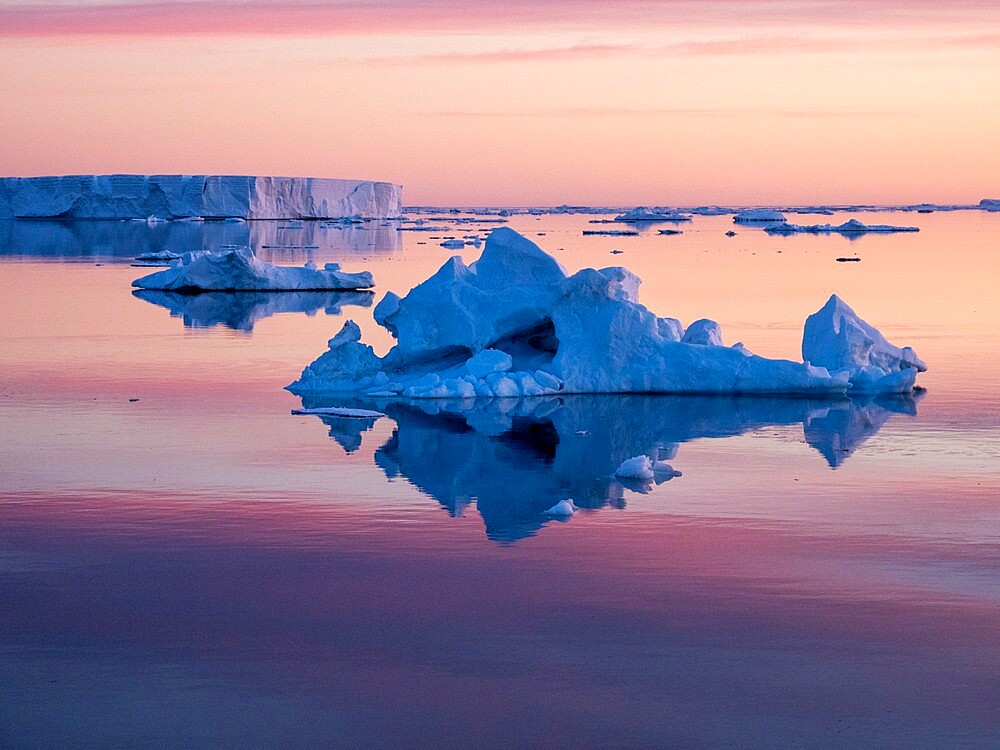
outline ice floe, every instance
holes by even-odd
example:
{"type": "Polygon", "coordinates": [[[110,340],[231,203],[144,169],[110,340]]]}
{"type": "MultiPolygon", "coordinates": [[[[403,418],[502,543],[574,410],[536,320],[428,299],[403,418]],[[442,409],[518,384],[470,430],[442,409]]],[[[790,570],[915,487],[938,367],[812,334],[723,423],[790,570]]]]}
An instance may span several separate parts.
{"type": "Polygon", "coordinates": [[[855,219],[851,219],[839,225],[824,224],[810,225],[799,225],[787,223],[776,224],[765,227],[765,231],[770,234],[788,235],[808,233],[813,234],[830,234],[834,233],[846,235],[857,235],[871,233],[893,233],[918,232],[920,228],[911,226],[898,226],[882,224],[865,224],[855,219]]]}
{"type": "MultiPolygon", "coordinates": [[[[296,393],[325,392],[359,392],[407,399],[498,398],[574,393],[730,393],[843,394],[849,387],[897,392],[913,386],[916,369],[883,380],[860,375],[854,367],[890,366],[883,354],[890,346],[878,332],[849,313],[861,331],[879,343],[872,362],[848,361],[839,353],[837,336],[824,332],[824,325],[840,331],[843,326],[821,311],[810,318],[803,347],[805,363],[754,356],[744,345],[724,346],[719,324],[704,318],[685,328],[674,318],[658,317],[638,302],[639,278],[624,268],[585,269],[568,276],[557,261],[512,228],[494,229],[479,260],[468,266],[456,255],[404,297],[389,292],[374,310],[375,321],[390,331],[398,343],[382,358],[360,340],[360,328],[350,320],[329,343],[329,350],[304,369],[300,378],[287,388],[296,393]]],[[[919,363],[910,350],[898,350],[900,362],[919,363]]]]}
{"type": "Polygon", "coordinates": [[[656,208],[650,209],[643,206],[639,206],[623,213],[615,217],[614,221],[618,222],[633,223],[678,222],[690,221],[692,217],[667,210],[663,210],[656,208]]]}
{"type": "Polygon", "coordinates": [[[785,222],[786,218],[781,212],[773,209],[751,209],[737,212],[733,219],[734,222],[744,224],[753,224],[758,223],[763,224],[768,223],[785,222]]]}
{"type": "Polygon", "coordinates": [[[370,272],[346,273],[335,270],[319,270],[315,266],[295,267],[276,266],[259,260],[249,247],[223,249],[218,252],[198,251],[185,254],[167,269],[137,279],[131,284],[138,288],[186,292],[207,291],[287,291],[367,289],[375,285],[370,272]]]}

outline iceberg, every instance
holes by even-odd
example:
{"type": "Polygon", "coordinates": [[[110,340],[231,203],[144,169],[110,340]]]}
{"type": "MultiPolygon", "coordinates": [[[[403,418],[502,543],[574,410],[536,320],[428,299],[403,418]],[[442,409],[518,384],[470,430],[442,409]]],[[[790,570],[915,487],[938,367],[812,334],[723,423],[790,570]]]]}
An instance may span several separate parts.
{"type": "Polygon", "coordinates": [[[280,267],[259,260],[249,247],[238,247],[218,251],[196,251],[185,254],[166,269],[137,279],[131,283],[137,288],[184,292],[217,291],[291,291],[352,290],[366,289],[374,286],[371,272],[345,273],[335,270],[320,270],[314,267],[280,267]]]}
{"type": "Polygon", "coordinates": [[[302,177],[197,175],[79,175],[75,176],[17,177],[0,178],[0,218],[133,219],[154,223],[167,219],[199,217],[209,219],[286,219],[290,218],[337,219],[359,216],[368,219],[401,217],[401,186],[385,182],[302,177]]]}
{"type": "Polygon", "coordinates": [[[750,209],[736,213],[733,220],[735,223],[748,224],[786,222],[786,217],[780,212],[773,209],[750,209]]]}
{"type": "Polygon", "coordinates": [[[844,376],[851,382],[851,393],[909,393],[913,390],[917,373],[926,371],[927,366],[910,347],[898,347],[892,344],[876,329],[864,321],[842,300],[834,293],[820,310],[808,317],[805,323],[802,347],[803,361],[827,370],[831,376],[844,376]]]}
{"type": "Polygon", "coordinates": [[[920,228],[909,226],[898,226],[881,224],[867,225],[855,219],[851,219],[839,225],[824,224],[810,225],[798,225],[786,223],[773,224],[764,228],[768,234],[789,235],[805,233],[816,234],[827,234],[836,233],[846,235],[857,235],[869,233],[883,233],[918,232],[920,228]]]}
{"type": "MultiPolygon", "coordinates": [[[[490,233],[480,259],[468,266],[456,255],[402,298],[390,291],[374,309],[374,317],[398,342],[383,358],[361,341],[360,327],[348,320],[323,354],[304,369],[299,379],[287,387],[294,393],[356,393],[410,399],[501,398],[579,393],[702,393],[816,395],[843,394],[852,386],[853,366],[838,356],[816,356],[803,363],[756,356],[741,344],[724,346],[719,325],[705,318],[684,329],[676,319],[657,316],[637,301],[640,279],[625,268],[584,269],[571,275],[533,242],[505,226],[490,233]]],[[[808,340],[826,346],[826,339],[819,335],[821,317],[806,332],[808,340]]],[[[901,391],[905,378],[881,382],[881,387],[901,391]]],[[[815,346],[803,344],[803,351],[812,353],[815,346]]]]}

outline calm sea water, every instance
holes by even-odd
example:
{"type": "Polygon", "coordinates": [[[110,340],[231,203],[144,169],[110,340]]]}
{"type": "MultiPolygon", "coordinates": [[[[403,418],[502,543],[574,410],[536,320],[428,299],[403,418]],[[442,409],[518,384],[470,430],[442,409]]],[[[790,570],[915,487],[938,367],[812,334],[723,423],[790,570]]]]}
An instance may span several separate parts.
{"type": "MultiPolygon", "coordinates": [[[[486,234],[490,225],[432,221],[446,232],[401,232],[377,222],[346,230],[269,221],[250,224],[0,222],[0,747],[996,747],[1000,724],[1000,213],[860,214],[861,221],[920,225],[918,235],[771,237],[722,217],[697,217],[673,237],[647,227],[639,237],[582,237],[589,216],[518,216],[509,222],[573,269],[625,264],[644,279],[640,299],[659,315],[720,320],[725,337],[763,355],[797,358],[803,320],[835,291],[897,344],[911,344],[930,365],[916,397],[857,401],[609,396],[490,403],[470,411],[453,404],[394,406],[377,422],[289,414],[301,402],[283,390],[350,317],[381,352],[392,340],[371,321],[371,306],[386,289],[404,293],[447,259],[442,237],[486,234]],[[346,270],[373,270],[377,295],[132,295],[132,255],[158,249],[186,250],[247,242],[271,262],[340,261],[346,270]],[[611,476],[621,460],[647,451],[668,460],[683,475],[657,485],[622,485],[611,476]],[[583,508],[567,522],[546,519],[542,512],[563,497],[583,508]]],[[[842,222],[847,216],[805,217],[796,222],[842,222]]]]}

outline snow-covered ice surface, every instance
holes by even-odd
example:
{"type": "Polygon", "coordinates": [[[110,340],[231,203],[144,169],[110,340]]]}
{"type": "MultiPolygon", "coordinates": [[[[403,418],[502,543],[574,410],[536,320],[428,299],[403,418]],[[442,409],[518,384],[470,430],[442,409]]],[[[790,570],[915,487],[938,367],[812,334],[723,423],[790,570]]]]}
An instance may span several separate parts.
{"type": "MultiPolygon", "coordinates": [[[[374,319],[397,339],[397,344],[382,358],[360,341],[361,329],[350,320],[329,343],[329,350],[308,366],[288,389],[299,394],[315,392],[355,392],[412,399],[499,398],[575,393],[721,393],[842,394],[851,386],[849,364],[832,355],[802,363],[755,356],[744,345],[723,346],[719,324],[703,318],[685,329],[676,319],[658,317],[638,302],[639,278],[624,268],[584,269],[569,277],[557,261],[515,230],[504,227],[493,230],[479,260],[468,266],[457,255],[402,298],[390,291],[375,308],[374,319]],[[834,362],[837,373],[828,372],[825,362],[834,362]]],[[[867,390],[903,390],[903,376],[885,381],[864,382],[867,390]]],[[[826,342],[818,333],[810,333],[810,342],[826,342]]],[[[821,317],[812,326],[819,332],[821,317]]]]}
{"type": "Polygon", "coordinates": [[[401,214],[401,186],[385,182],[302,177],[196,175],[79,175],[75,176],[17,177],[0,178],[0,218],[35,218],[140,219],[153,222],[164,219],[201,217],[206,218],[282,219],[289,218],[398,218],[401,214]]]}
{"type": "Polygon", "coordinates": [[[788,235],[809,233],[810,234],[830,234],[834,233],[846,235],[855,235],[871,233],[879,233],[883,234],[907,232],[918,232],[920,228],[912,226],[899,226],[883,224],[865,224],[855,219],[850,219],[839,225],[826,224],[806,225],[799,225],[787,223],[782,223],[766,226],[765,231],[770,234],[788,235]]]}
{"type": "Polygon", "coordinates": [[[258,259],[249,247],[223,249],[219,252],[197,251],[185,254],[167,269],[137,279],[131,283],[137,288],[173,291],[296,291],[319,290],[354,290],[371,288],[375,285],[370,272],[348,273],[311,267],[292,267],[276,266],[258,259]]]}

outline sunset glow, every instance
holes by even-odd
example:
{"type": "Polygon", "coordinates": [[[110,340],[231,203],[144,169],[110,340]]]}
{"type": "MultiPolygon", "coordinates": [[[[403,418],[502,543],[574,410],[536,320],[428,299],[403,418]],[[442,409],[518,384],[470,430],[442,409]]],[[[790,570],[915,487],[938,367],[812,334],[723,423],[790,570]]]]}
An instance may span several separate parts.
{"type": "Polygon", "coordinates": [[[309,3],[5,3],[0,13],[0,133],[0,162],[11,175],[113,172],[291,174],[386,180],[403,184],[406,203],[545,205],[569,202],[604,203],[971,202],[1000,193],[1000,153],[989,145],[1000,125],[1000,12],[995,3],[669,2],[600,3],[577,0],[538,3],[396,2],[309,3]]]}

